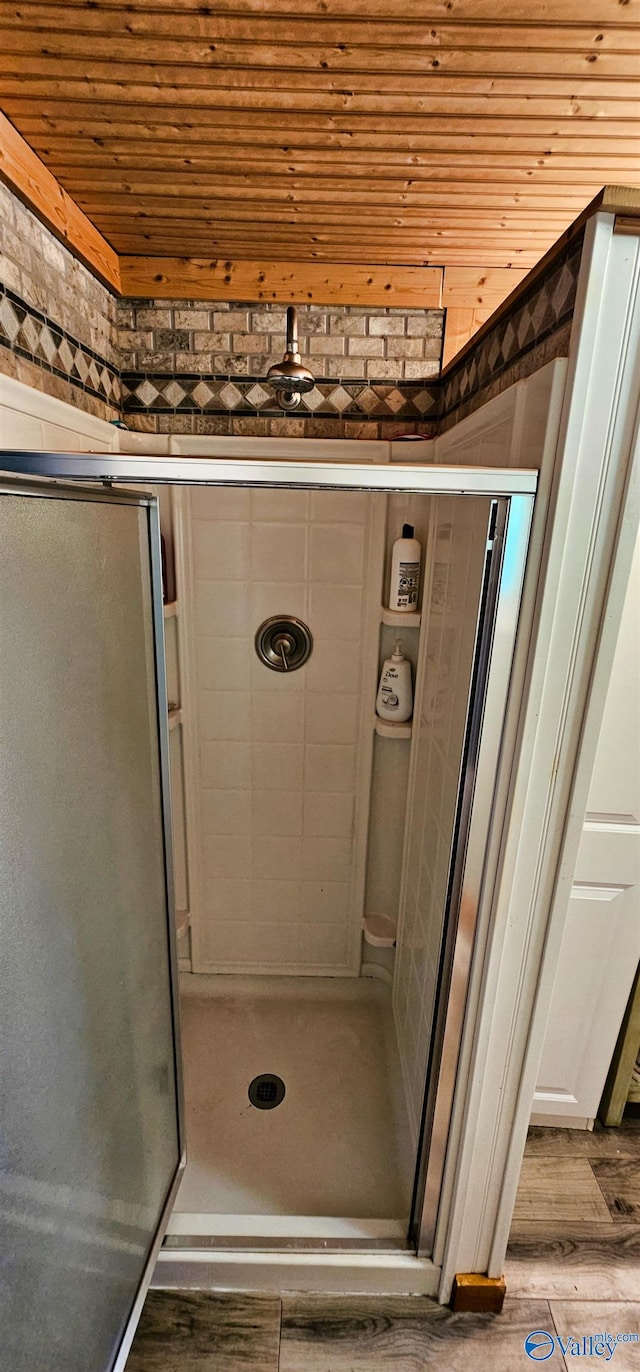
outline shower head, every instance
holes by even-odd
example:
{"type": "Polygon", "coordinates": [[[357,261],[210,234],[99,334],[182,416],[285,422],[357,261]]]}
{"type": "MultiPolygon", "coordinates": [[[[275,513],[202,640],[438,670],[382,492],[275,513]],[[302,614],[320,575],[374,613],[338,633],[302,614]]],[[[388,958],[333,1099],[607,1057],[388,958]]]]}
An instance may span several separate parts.
{"type": "Polygon", "coordinates": [[[277,402],[285,409],[293,409],[299,405],[302,393],[312,390],[315,384],[315,379],[309,370],[302,365],[298,347],[297,324],[297,313],[295,307],[289,306],[287,310],[286,341],[286,348],[283,361],[272,366],[267,373],[267,381],[275,388],[277,402]]]}

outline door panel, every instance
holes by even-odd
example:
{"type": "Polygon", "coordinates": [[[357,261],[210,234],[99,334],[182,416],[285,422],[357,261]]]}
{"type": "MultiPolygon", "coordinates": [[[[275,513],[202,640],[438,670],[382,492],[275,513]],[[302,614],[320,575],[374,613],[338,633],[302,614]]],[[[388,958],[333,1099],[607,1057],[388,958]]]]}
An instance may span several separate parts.
{"type": "Polygon", "coordinates": [[[637,841],[623,834],[585,832],[579,853],[576,878],[572,888],[540,1070],[534,1108],[537,1114],[547,1113],[583,1123],[596,1117],[624,1009],[640,954],[640,921],[638,917],[639,866],[637,841]]]}
{"type": "Polygon", "coordinates": [[[100,1372],[114,1368],[181,1158],[176,1030],[170,947],[170,922],[154,648],[150,529],[154,513],[146,499],[18,492],[0,494],[0,679],[3,755],[0,801],[0,838],[5,867],[0,892],[3,944],[0,977],[1,1078],[0,1085],[0,1315],[4,1359],[13,1372],[59,1367],[68,1372],[100,1372]]]}
{"type": "Polygon", "coordinates": [[[533,1106],[534,1122],[586,1126],[596,1115],[640,956],[640,669],[640,537],[637,543],[612,668],[589,793],[588,806],[576,867],[533,1106]]]}

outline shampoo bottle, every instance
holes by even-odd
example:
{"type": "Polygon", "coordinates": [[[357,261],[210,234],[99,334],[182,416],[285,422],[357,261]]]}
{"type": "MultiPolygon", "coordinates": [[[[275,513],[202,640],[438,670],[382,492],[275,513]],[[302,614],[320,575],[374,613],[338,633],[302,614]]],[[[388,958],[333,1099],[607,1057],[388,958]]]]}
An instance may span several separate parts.
{"type": "Polygon", "coordinates": [[[376,712],[381,719],[393,722],[405,722],[411,718],[413,706],[413,699],[411,675],[411,664],[403,655],[400,641],[397,640],[391,657],[384,660],[376,702],[376,712]]]}
{"type": "Polygon", "coordinates": [[[394,542],[392,553],[389,604],[391,610],[410,612],[417,610],[421,552],[420,542],[414,537],[414,526],[404,523],[401,537],[394,542]]]}

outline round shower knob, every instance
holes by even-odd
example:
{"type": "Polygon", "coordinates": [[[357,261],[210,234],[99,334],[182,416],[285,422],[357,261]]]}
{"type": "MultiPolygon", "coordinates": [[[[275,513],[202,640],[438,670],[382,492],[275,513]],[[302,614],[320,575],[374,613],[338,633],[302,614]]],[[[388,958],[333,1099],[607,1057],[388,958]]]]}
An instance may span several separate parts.
{"type": "Polygon", "coordinates": [[[256,651],[261,661],[272,670],[283,672],[295,670],[303,665],[311,654],[313,642],[311,632],[303,622],[291,616],[278,615],[267,619],[259,628],[255,637],[256,651]]]}

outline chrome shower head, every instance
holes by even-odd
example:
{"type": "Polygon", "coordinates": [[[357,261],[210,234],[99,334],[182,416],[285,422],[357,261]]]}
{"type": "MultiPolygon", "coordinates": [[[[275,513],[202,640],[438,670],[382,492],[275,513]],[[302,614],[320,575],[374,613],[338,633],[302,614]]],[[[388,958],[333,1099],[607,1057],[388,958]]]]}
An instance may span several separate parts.
{"type": "Polygon", "coordinates": [[[287,310],[286,347],[283,362],[272,365],[267,374],[267,381],[275,388],[277,402],[285,409],[293,409],[299,405],[301,394],[310,391],[315,386],[315,379],[309,370],[302,365],[298,347],[297,324],[297,313],[295,307],[289,306],[287,310]]]}

